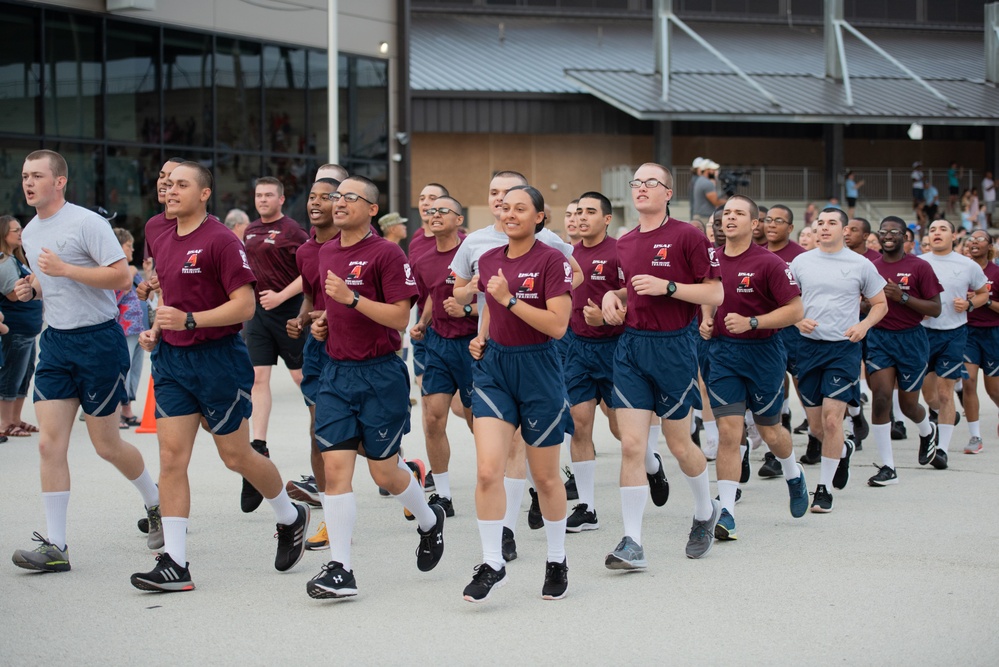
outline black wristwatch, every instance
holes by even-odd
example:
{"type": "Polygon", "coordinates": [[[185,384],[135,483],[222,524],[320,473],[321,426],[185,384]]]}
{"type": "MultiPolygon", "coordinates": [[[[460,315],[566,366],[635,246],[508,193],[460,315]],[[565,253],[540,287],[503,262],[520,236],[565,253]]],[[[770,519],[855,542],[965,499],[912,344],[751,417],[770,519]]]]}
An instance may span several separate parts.
{"type": "Polygon", "coordinates": [[[512,309],[512,307],[518,303],[518,299],[514,296],[513,297],[512,295],[507,304],[507,308],[508,310],[512,309]]]}
{"type": "Polygon", "coordinates": [[[910,298],[908,293],[904,291],[901,295],[900,299],[900,303],[904,305],[908,302],[910,298]]]}
{"type": "Polygon", "coordinates": [[[966,310],[966,312],[972,312],[975,308],[975,307],[973,303],[969,298],[968,302],[968,306],[966,310]]]}
{"type": "Polygon", "coordinates": [[[677,286],[674,281],[670,280],[667,285],[666,292],[665,296],[670,297],[674,295],[677,290],[677,286]]]}
{"type": "Polygon", "coordinates": [[[755,316],[749,318],[749,323],[750,327],[752,330],[756,330],[759,325],[758,320],[755,316]]]}
{"type": "Polygon", "coordinates": [[[473,307],[469,304],[467,304],[463,306],[464,317],[465,316],[466,317],[471,315],[473,311],[473,307]]]}
{"type": "Polygon", "coordinates": [[[353,294],[353,299],[351,303],[345,304],[348,308],[355,309],[358,304],[360,297],[359,293],[356,290],[352,292],[353,294]]]}
{"type": "Polygon", "coordinates": [[[194,330],[197,326],[194,316],[193,312],[187,312],[186,317],[185,326],[186,330],[194,330]]]}

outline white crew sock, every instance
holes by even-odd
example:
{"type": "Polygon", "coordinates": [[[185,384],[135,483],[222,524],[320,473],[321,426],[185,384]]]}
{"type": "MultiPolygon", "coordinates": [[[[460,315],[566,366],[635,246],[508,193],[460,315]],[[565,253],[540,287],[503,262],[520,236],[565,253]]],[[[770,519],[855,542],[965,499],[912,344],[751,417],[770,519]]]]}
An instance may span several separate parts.
{"type": "Polygon", "coordinates": [[[527,484],[530,488],[536,488],[532,473],[530,467],[529,463],[525,461],[525,477],[527,484]]]}
{"type": "Polygon", "coordinates": [[[284,525],[292,525],[298,518],[298,511],[295,505],[291,501],[286,490],[283,486],[280,492],[276,497],[267,500],[273,510],[277,524],[284,525]]]}
{"type": "Polygon", "coordinates": [[[620,488],[624,535],[630,537],[640,545],[642,538],[642,523],[645,505],[649,496],[649,488],[647,485],[620,488]]]}
{"type": "Polygon", "coordinates": [[[67,517],[68,506],[70,495],[70,490],[60,492],[42,492],[42,498],[45,512],[47,527],[47,540],[64,551],[66,547],[67,517]]]}
{"type": "Polygon", "coordinates": [[[788,398],[784,398],[782,402],[781,414],[790,414],[790,403],[788,398]]]}
{"type": "MultiPolygon", "coordinates": [[[[321,506],[322,509],[325,509],[325,505],[326,501],[325,500],[326,496],[325,492],[318,492],[319,499],[321,506]]],[[[325,521],[325,517],[323,520],[325,521]]]]}
{"type": "Polygon", "coordinates": [[[588,511],[595,511],[595,494],[594,490],[595,480],[595,460],[589,461],[580,461],[573,464],[576,486],[579,497],[579,503],[587,505],[588,511]]]}
{"type": "Polygon", "coordinates": [[[657,451],[659,434],[661,430],[659,426],[650,426],[649,435],[647,442],[647,447],[645,455],[645,461],[646,473],[651,475],[657,473],[659,469],[659,463],[655,456],[657,451]]]}
{"type": "Polygon", "coordinates": [[[981,436],[980,421],[973,421],[975,422],[969,421],[968,424],[968,428],[970,437],[975,437],[980,438],[981,436]]]}
{"type": "Polygon", "coordinates": [[[901,421],[903,417],[903,413],[900,405],[898,397],[899,393],[897,388],[892,391],[893,413],[893,417],[894,421],[901,421]]]}
{"type": "Polygon", "coordinates": [[[434,481],[436,488],[436,493],[442,498],[452,499],[452,498],[448,472],[443,472],[441,473],[434,473],[434,481]]]}
{"type": "Polygon", "coordinates": [[[547,562],[561,563],[566,560],[565,543],[567,516],[562,519],[557,521],[550,521],[544,518],[544,523],[547,540],[547,562]]]}
{"type": "Polygon", "coordinates": [[[415,476],[410,475],[408,487],[401,493],[394,496],[397,500],[415,516],[421,530],[425,533],[435,527],[438,518],[428,504],[423,490],[415,476]]]}
{"type": "Polygon", "coordinates": [[[186,556],[186,541],[188,524],[189,520],[185,517],[168,517],[164,516],[162,519],[162,524],[164,536],[164,550],[171,558],[176,563],[182,567],[188,567],[188,562],[186,556]]]}
{"type": "Polygon", "coordinates": [[[483,554],[483,562],[488,565],[494,570],[498,571],[504,567],[505,563],[502,554],[502,537],[504,525],[503,521],[494,520],[490,521],[478,520],[478,526],[483,554]]]}
{"type": "Polygon", "coordinates": [[[884,424],[871,424],[871,433],[875,441],[882,464],[894,470],[895,466],[893,455],[893,450],[891,438],[891,422],[884,424]]]}
{"type": "Polygon", "coordinates": [[[932,433],[932,429],[931,422],[929,418],[929,412],[927,409],[924,414],[924,419],[917,426],[918,432],[921,438],[929,435],[932,433]]]}
{"type": "Polygon", "coordinates": [[[798,478],[802,473],[795,459],[793,450],[788,458],[776,458],[782,464],[782,471],[786,481],[792,481],[798,478]]]}
{"type": "Polygon", "coordinates": [[[861,406],[848,406],[847,410],[849,417],[855,417],[860,415],[861,411],[861,406]]]}
{"type": "Polygon", "coordinates": [[[159,498],[158,487],[146,468],[141,473],[136,479],[129,481],[137,488],[141,495],[146,509],[159,505],[159,498]]]}
{"type": "Polygon", "coordinates": [[[717,422],[713,420],[709,421],[704,421],[704,428],[707,439],[717,442],[718,438],[718,431],[717,422]]]}
{"type": "Polygon", "coordinates": [[[508,477],[504,477],[504,486],[506,497],[506,512],[502,524],[505,527],[516,533],[516,526],[525,490],[526,480],[508,477]]]}
{"type": "Polygon", "coordinates": [[[694,519],[701,521],[707,520],[711,518],[713,511],[713,506],[711,500],[709,479],[707,467],[702,473],[694,477],[684,475],[690,487],[694,497],[695,506],[694,511],[694,519]]]}
{"type": "Polygon", "coordinates": [[[346,571],[352,571],[351,562],[351,541],[356,521],[356,500],[353,492],[336,495],[327,495],[324,509],[324,513],[330,549],[330,560],[341,563],[346,571]]]}
{"type": "Polygon", "coordinates": [[[840,459],[827,457],[823,455],[821,458],[820,480],[819,484],[826,486],[827,488],[831,487],[833,478],[838,467],[840,459]]]}
{"type": "Polygon", "coordinates": [[[717,484],[721,506],[734,516],[734,508],[736,495],[739,485],[738,481],[726,480],[718,480],[717,484]]]}
{"type": "Polygon", "coordinates": [[[843,427],[844,437],[850,438],[854,438],[854,430],[853,419],[848,415],[843,422],[843,427]]]}
{"type": "Polygon", "coordinates": [[[938,450],[942,450],[945,454],[948,453],[948,448],[955,428],[953,424],[938,424],[939,436],[939,441],[937,446],[938,450]]]}

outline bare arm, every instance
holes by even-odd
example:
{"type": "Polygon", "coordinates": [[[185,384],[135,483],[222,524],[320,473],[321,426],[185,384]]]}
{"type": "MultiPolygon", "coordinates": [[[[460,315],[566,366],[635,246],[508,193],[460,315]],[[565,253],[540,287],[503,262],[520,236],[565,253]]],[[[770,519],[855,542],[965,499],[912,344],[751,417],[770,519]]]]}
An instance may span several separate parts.
{"type": "MultiPolygon", "coordinates": [[[[229,300],[213,309],[193,313],[198,328],[228,326],[244,322],[252,317],[255,309],[255,298],[252,284],[248,283],[238,288],[229,294],[229,300]]],[[[185,329],[186,321],[186,312],[170,306],[162,305],[157,309],[155,325],[154,329],[179,330],[185,329]]]]}
{"type": "MultiPolygon", "coordinates": [[[[799,295],[787,303],[767,313],[755,316],[757,320],[759,329],[780,329],[792,325],[803,318],[803,304],[799,295]]],[[[725,318],[724,324],[730,333],[739,334],[751,330],[749,319],[753,316],[746,316],[735,313],[729,313],[725,318]]]]}
{"type": "MultiPolygon", "coordinates": [[[[699,305],[720,306],[724,297],[723,287],[719,278],[713,279],[707,279],[700,283],[691,284],[673,283],[677,286],[672,298],[699,305]]],[[[645,274],[632,277],[632,282],[637,294],[657,296],[667,294],[667,288],[670,281],[645,274]]]]}
{"type": "Polygon", "coordinates": [[[470,304],[474,300],[475,296],[479,291],[477,286],[478,282],[478,275],[473,275],[470,280],[460,277],[456,277],[453,293],[455,300],[462,306],[470,304]]]}
{"type": "Polygon", "coordinates": [[[85,285],[98,289],[127,290],[131,287],[132,281],[131,273],[125,259],[123,258],[107,266],[85,267],[66,263],[58,255],[43,247],[37,261],[37,269],[47,275],[55,277],[65,277],[85,285]]]}
{"type": "Polygon", "coordinates": [[[302,277],[299,276],[278,293],[271,290],[265,290],[260,293],[260,302],[265,310],[271,310],[282,304],[294,296],[302,292],[302,277]]]}
{"type": "Polygon", "coordinates": [[[849,328],[844,334],[851,342],[858,342],[864,338],[867,332],[877,324],[888,313],[887,301],[883,290],[868,299],[871,305],[870,310],[866,318],[849,328]]]}

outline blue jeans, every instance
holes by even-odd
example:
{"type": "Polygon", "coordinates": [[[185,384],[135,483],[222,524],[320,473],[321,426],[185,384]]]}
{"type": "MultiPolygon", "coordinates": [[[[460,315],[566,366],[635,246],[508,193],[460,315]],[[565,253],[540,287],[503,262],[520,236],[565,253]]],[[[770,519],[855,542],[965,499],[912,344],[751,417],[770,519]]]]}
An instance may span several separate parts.
{"type": "Polygon", "coordinates": [[[35,367],[36,347],[36,336],[9,333],[0,340],[4,362],[4,366],[0,370],[0,400],[9,401],[27,397],[35,367]]]}

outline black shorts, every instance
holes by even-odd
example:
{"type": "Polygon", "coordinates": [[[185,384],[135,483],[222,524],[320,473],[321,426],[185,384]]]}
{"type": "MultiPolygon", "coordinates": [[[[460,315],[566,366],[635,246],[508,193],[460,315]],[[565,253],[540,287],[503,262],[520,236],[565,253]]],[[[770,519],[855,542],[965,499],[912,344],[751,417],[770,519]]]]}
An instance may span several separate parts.
{"type": "Polygon", "coordinates": [[[847,202],[848,206],[848,207],[852,208],[856,206],[857,198],[846,197],[847,202]]]}
{"type": "Polygon", "coordinates": [[[294,340],[286,334],[287,321],[298,316],[302,301],[302,295],[297,295],[274,309],[267,312],[258,302],[253,318],[245,324],[244,335],[252,366],[271,366],[276,364],[279,356],[283,360],[290,371],[301,369],[303,365],[303,350],[305,339],[304,335],[294,340]]]}
{"type": "Polygon", "coordinates": [[[959,194],[959,187],[951,186],[949,186],[949,195],[954,196],[958,196],[959,194]]]}

